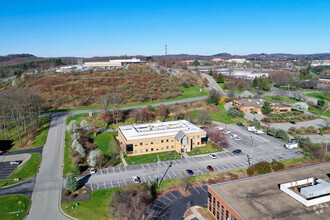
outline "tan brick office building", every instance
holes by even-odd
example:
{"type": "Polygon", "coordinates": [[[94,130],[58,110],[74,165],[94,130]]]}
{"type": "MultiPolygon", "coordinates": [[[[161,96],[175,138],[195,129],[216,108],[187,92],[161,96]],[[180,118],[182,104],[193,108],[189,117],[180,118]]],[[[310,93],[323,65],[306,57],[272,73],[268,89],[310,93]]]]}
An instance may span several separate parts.
{"type": "Polygon", "coordinates": [[[238,106],[240,110],[244,112],[244,113],[248,113],[252,111],[258,112],[256,113],[258,114],[262,114],[262,113],[261,109],[264,102],[266,101],[270,102],[274,113],[283,113],[290,112],[291,110],[291,106],[287,105],[277,102],[272,102],[268,100],[260,99],[241,99],[237,100],[234,100],[233,104],[238,106]]]}
{"type": "Polygon", "coordinates": [[[178,152],[190,152],[193,148],[198,147],[205,146],[207,142],[206,132],[200,128],[185,120],[177,120],[179,121],[174,121],[143,124],[138,124],[122,126],[118,126],[118,140],[121,147],[125,153],[129,156],[147,154],[174,150],[178,152]]]}

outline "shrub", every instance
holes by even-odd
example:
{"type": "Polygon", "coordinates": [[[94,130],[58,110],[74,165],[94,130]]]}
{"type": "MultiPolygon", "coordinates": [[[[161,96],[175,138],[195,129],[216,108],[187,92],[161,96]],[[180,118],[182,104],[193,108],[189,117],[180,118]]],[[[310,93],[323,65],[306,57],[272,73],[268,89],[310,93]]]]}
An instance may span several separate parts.
{"type": "Polygon", "coordinates": [[[69,192],[73,192],[77,189],[78,185],[77,181],[73,174],[70,172],[67,177],[65,181],[65,189],[71,191],[69,192]]]}
{"type": "Polygon", "coordinates": [[[87,160],[88,165],[93,167],[94,166],[96,165],[96,162],[98,158],[99,157],[101,156],[101,152],[99,148],[98,148],[94,150],[90,152],[90,153],[87,160]]]}
{"type": "Polygon", "coordinates": [[[256,173],[259,174],[265,174],[271,172],[271,164],[269,162],[265,161],[261,161],[261,162],[254,164],[253,167],[256,173]]]}
{"type": "Polygon", "coordinates": [[[64,196],[68,196],[72,193],[68,190],[65,190],[64,195],[64,196]]]}
{"type": "Polygon", "coordinates": [[[284,169],[284,164],[278,161],[273,161],[271,164],[273,172],[274,171],[278,171],[284,169]]]}
{"type": "Polygon", "coordinates": [[[277,132],[277,130],[275,128],[271,127],[270,128],[267,133],[267,134],[275,137],[277,132]]]}
{"type": "Polygon", "coordinates": [[[249,176],[253,176],[255,172],[253,166],[251,166],[247,169],[247,173],[249,176]]]}
{"type": "Polygon", "coordinates": [[[83,128],[87,128],[89,125],[87,121],[86,120],[82,120],[80,124],[80,127],[83,128]]]}
{"type": "Polygon", "coordinates": [[[232,107],[228,109],[227,115],[233,118],[242,117],[244,117],[244,113],[240,111],[239,111],[237,107],[232,107]]]}
{"type": "Polygon", "coordinates": [[[250,122],[250,126],[254,126],[255,128],[260,129],[261,125],[259,121],[255,118],[252,118],[254,119],[250,122]]]}
{"type": "Polygon", "coordinates": [[[76,175],[80,175],[81,169],[80,171],[80,166],[79,165],[75,165],[74,170],[72,171],[74,171],[76,175]]]}
{"type": "Polygon", "coordinates": [[[292,105],[294,106],[291,106],[295,109],[303,111],[307,111],[308,109],[308,104],[304,102],[298,102],[292,105]]]}
{"type": "Polygon", "coordinates": [[[288,139],[288,135],[286,131],[282,129],[279,129],[277,132],[275,137],[278,138],[282,139],[283,140],[287,140],[288,139]]]}

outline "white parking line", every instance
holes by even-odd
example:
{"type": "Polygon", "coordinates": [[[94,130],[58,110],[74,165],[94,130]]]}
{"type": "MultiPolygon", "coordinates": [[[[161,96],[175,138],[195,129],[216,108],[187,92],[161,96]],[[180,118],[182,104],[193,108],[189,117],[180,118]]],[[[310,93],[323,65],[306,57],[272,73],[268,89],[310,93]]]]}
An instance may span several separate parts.
{"type": "Polygon", "coordinates": [[[127,184],[125,179],[124,178],[125,187],[127,184]]]}
{"type": "Polygon", "coordinates": [[[104,181],[104,186],[106,189],[106,183],[104,181]]]}
{"type": "Polygon", "coordinates": [[[149,167],[150,170],[151,168],[147,162],[147,166],[149,167]]]}
{"type": "Polygon", "coordinates": [[[182,178],[183,176],[181,173],[181,172],[178,173],[181,175],[182,178]]]}
{"type": "Polygon", "coordinates": [[[126,173],[127,171],[126,166],[124,166],[126,173]]]}
{"type": "Polygon", "coordinates": [[[169,205],[163,201],[159,200],[159,198],[158,201],[160,201],[160,202],[165,204],[167,206],[169,205]]]}
{"type": "Polygon", "coordinates": [[[170,194],[176,199],[178,198],[173,194],[172,195],[172,191],[170,194]]]}
{"type": "Polygon", "coordinates": [[[167,195],[165,195],[163,196],[163,197],[170,201],[171,202],[173,201],[165,196],[167,195]]]}
{"type": "Polygon", "coordinates": [[[92,191],[94,190],[93,187],[92,183],[90,186],[92,191]]]}
{"type": "Polygon", "coordinates": [[[120,187],[121,186],[119,180],[117,180],[118,186],[120,187]]]}
{"type": "Polygon", "coordinates": [[[194,187],[193,189],[195,189],[195,191],[199,194],[201,193],[194,187]]]}
{"type": "Polygon", "coordinates": [[[167,176],[170,178],[168,179],[172,179],[172,178],[168,173],[167,176]]]}
{"type": "Polygon", "coordinates": [[[145,183],[146,182],[147,182],[144,176],[143,178],[145,183]]]}
{"type": "Polygon", "coordinates": [[[205,192],[207,192],[203,187],[199,187],[205,192]]]}

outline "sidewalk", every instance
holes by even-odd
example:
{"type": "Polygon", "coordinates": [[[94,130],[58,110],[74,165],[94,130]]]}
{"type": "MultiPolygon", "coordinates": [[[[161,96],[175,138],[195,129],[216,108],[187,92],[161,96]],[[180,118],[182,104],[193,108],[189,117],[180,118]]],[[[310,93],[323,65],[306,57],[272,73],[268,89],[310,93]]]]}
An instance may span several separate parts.
{"type": "Polygon", "coordinates": [[[192,220],[196,219],[201,220],[211,220],[211,219],[204,211],[200,206],[194,206],[192,207],[186,211],[185,215],[184,216],[184,220],[192,220]]]}
{"type": "Polygon", "coordinates": [[[190,158],[192,157],[185,152],[182,153],[182,154],[184,158],[190,158]]]}
{"type": "Polygon", "coordinates": [[[123,151],[121,149],[120,151],[120,156],[122,161],[124,165],[124,166],[128,166],[128,165],[123,155],[123,151]]]}

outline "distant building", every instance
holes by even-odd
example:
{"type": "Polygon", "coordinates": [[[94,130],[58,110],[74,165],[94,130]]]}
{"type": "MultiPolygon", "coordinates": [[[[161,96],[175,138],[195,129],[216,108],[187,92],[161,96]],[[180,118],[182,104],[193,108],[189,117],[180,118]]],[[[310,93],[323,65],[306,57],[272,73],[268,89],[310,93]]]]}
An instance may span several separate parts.
{"type": "Polygon", "coordinates": [[[243,64],[245,62],[251,62],[249,60],[243,59],[228,59],[228,62],[232,63],[243,64]]]}
{"type": "Polygon", "coordinates": [[[144,124],[137,124],[121,126],[118,127],[118,140],[121,147],[125,153],[129,156],[169,151],[186,152],[190,152],[193,148],[198,147],[205,146],[207,141],[206,132],[200,128],[185,120],[180,120],[176,121],[159,122],[144,124]]]}
{"type": "Polygon", "coordinates": [[[270,102],[274,113],[283,113],[290,112],[291,110],[291,106],[287,105],[277,102],[272,102],[268,100],[258,99],[238,99],[240,100],[235,100],[234,99],[233,104],[238,106],[240,110],[246,113],[253,111],[257,112],[257,114],[262,114],[262,113],[261,109],[265,101],[266,101],[270,102]]]}
{"type": "Polygon", "coordinates": [[[213,58],[212,61],[215,62],[221,62],[226,61],[224,59],[220,58],[213,58]]]}
{"type": "Polygon", "coordinates": [[[329,219],[330,213],[329,204],[330,206],[329,182],[324,180],[329,180],[330,163],[311,166],[258,176],[232,181],[219,183],[208,186],[207,211],[214,219],[221,220],[266,219],[296,219],[300,220],[307,219],[329,219]]]}
{"type": "Polygon", "coordinates": [[[84,67],[93,67],[106,68],[110,68],[121,67],[126,66],[130,64],[143,64],[146,62],[136,58],[131,58],[133,59],[126,59],[110,60],[107,62],[85,62],[83,66],[84,67]]]}
{"type": "Polygon", "coordinates": [[[321,78],[320,77],[319,82],[330,83],[330,78],[321,78]]]}
{"type": "Polygon", "coordinates": [[[311,65],[312,67],[321,66],[330,66],[330,60],[315,60],[313,61],[312,61],[311,65]]]}

